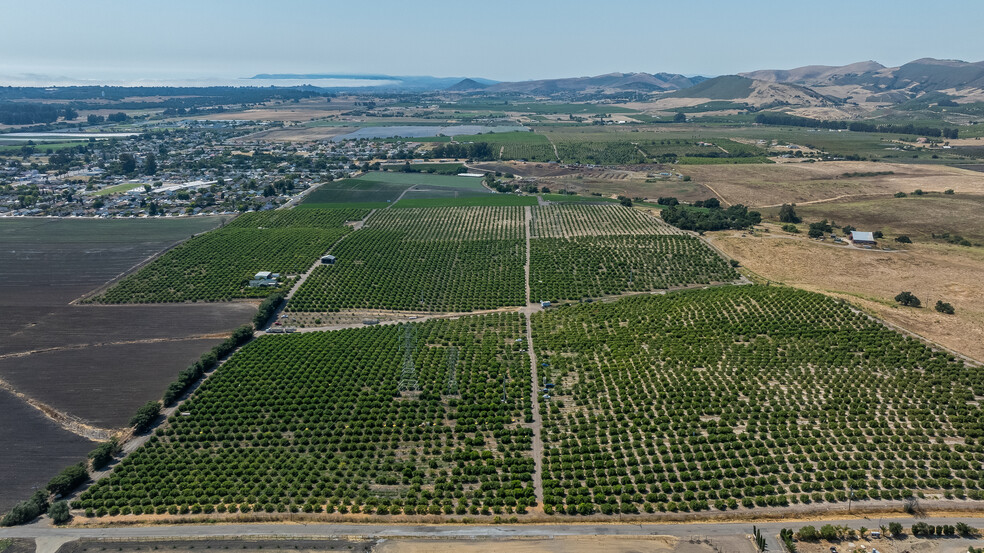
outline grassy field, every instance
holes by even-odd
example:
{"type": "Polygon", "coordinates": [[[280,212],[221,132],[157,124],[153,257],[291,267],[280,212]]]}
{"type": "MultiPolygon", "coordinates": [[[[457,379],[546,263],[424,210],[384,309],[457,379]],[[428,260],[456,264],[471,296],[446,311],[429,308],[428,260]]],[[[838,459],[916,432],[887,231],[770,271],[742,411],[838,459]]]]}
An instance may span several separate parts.
{"type": "Polygon", "coordinates": [[[482,184],[482,180],[475,177],[467,177],[443,175],[424,173],[382,172],[372,172],[359,178],[370,180],[374,182],[395,185],[403,185],[407,187],[417,185],[430,185],[445,188],[456,188],[469,190],[486,190],[482,184]]]}
{"type": "MultiPolygon", "coordinates": [[[[848,224],[859,229],[881,230],[891,238],[904,233],[916,241],[933,242],[932,234],[962,235],[972,241],[984,241],[984,196],[957,194],[951,195],[935,194],[919,196],[911,195],[905,198],[880,198],[868,200],[819,203],[797,207],[797,215],[808,221],[827,219],[842,225],[848,224]]],[[[777,217],[778,209],[772,208],[764,215],[777,217]]]]}
{"type": "Polygon", "coordinates": [[[26,145],[38,153],[44,153],[50,150],[54,152],[64,149],[71,148],[85,144],[85,141],[51,142],[37,142],[33,145],[27,145],[26,142],[20,141],[15,142],[11,141],[7,142],[2,140],[2,135],[0,135],[0,153],[9,154],[20,153],[26,145]]]}
{"type": "Polygon", "coordinates": [[[124,183],[122,184],[108,187],[95,191],[90,194],[93,196],[104,196],[127,192],[134,189],[143,187],[143,183],[124,183]]]}
{"type": "Polygon", "coordinates": [[[909,193],[917,189],[942,192],[946,189],[953,189],[960,193],[984,195],[984,183],[978,173],[949,167],[937,166],[841,161],[843,162],[783,163],[771,165],[709,166],[688,166],[682,170],[696,182],[708,186],[726,203],[761,207],[792,203],[802,204],[833,199],[881,195],[888,197],[899,191],[909,193]],[[852,174],[877,173],[892,172],[874,176],[847,176],[852,174]]]}
{"type": "Polygon", "coordinates": [[[396,200],[408,185],[386,183],[366,178],[358,179],[343,179],[322,184],[317,189],[306,196],[299,206],[303,208],[381,208],[396,200]]]}

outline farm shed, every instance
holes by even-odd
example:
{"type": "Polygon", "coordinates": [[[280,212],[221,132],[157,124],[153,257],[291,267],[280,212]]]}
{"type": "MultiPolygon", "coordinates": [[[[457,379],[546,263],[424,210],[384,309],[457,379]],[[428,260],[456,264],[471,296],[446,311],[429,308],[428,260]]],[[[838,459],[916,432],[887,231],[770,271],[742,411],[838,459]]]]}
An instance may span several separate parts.
{"type": "Polygon", "coordinates": [[[336,260],[336,257],[332,255],[326,255],[321,257],[321,263],[324,264],[334,264],[336,260]]]}
{"type": "Polygon", "coordinates": [[[268,271],[260,271],[255,274],[254,279],[260,280],[263,279],[268,279],[272,278],[273,273],[272,273],[268,271]]]}
{"type": "Polygon", "coordinates": [[[876,242],[872,232],[851,231],[851,241],[856,244],[875,244],[876,242]]]}

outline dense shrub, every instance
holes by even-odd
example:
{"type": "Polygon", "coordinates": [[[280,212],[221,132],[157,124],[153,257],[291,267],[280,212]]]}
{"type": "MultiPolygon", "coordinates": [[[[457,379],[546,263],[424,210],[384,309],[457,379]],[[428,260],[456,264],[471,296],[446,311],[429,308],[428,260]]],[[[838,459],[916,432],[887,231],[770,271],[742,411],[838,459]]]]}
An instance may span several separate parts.
{"type": "Polygon", "coordinates": [[[261,303],[253,319],[253,325],[258,330],[264,327],[270,319],[277,311],[282,304],[286,297],[286,291],[278,291],[265,298],[261,303]]]}
{"type": "Polygon", "coordinates": [[[79,485],[87,480],[89,476],[87,469],[84,463],[80,463],[68,467],[48,482],[46,489],[49,493],[58,496],[63,496],[75,489],[79,485]]]}
{"type": "Polygon", "coordinates": [[[955,312],[954,307],[949,303],[941,301],[943,300],[938,300],[934,307],[936,311],[941,313],[948,314],[954,314],[955,312]]]}
{"type": "Polygon", "coordinates": [[[48,514],[55,524],[63,524],[68,522],[71,518],[70,510],[67,501],[58,501],[52,504],[48,512],[48,514]]]}
{"type": "Polygon", "coordinates": [[[160,414],[161,408],[160,402],[156,401],[150,401],[140,408],[129,422],[130,426],[134,427],[135,431],[139,433],[147,430],[160,414]]]}
{"type": "Polygon", "coordinates": [[[113,458],[119,451],[119,445],[115,438],[100,445],[87,455],[91,459],[93,470],[100,470],[110,463],[113,458]]]}
{"type": "Polygon", "coordinates": [[[23,524],[32,521],[46,511],[48,507],[48,493],[43,490],[38,490],[33,494],[31,498],[19,503],[12,508],[0,522],[0,526],[11,526],[23,524]]]}

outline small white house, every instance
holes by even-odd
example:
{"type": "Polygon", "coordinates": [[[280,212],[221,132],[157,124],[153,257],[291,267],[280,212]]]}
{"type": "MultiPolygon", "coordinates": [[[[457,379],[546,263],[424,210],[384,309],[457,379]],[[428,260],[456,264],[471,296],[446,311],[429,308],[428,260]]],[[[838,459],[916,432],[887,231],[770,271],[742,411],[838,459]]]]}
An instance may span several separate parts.
{"type": "Polygon", "coordinates": [[[255,274],[254,279],[259,280],[266,280],[272,278],[273,278],[273,273],[272,273],[268,271],[260,271],[255,274]]]}
{"type": "Polygon", "coordinates": [[[875,244],[876,242],[872,232],[851,231],[851,241],[856,244],[875,244]]]}

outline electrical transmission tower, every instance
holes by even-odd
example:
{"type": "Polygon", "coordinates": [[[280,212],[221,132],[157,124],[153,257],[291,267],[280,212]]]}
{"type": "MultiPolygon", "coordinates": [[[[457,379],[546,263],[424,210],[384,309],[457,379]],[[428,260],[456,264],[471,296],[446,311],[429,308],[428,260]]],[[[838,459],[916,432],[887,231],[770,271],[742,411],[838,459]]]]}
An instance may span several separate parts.
{"type": "Polygon", "coordinates": [[[407,324],[404,329],[403,346],[403,362],[399,389],[401,392],[406,391],[418,391],[419,387],[416,370],[414,364],[413,356],[416,349],[416,326],[411,324],[407,324]]]}
{"type": "Polygon", "coordinates": [[[459,395],[457,378],[456,377],[456,367],[458,359],[458,352],[456,346],[452,346],[449,348],[447,361],[448,365],[448,373],[446,389],[448,395],[459,395]]]}

